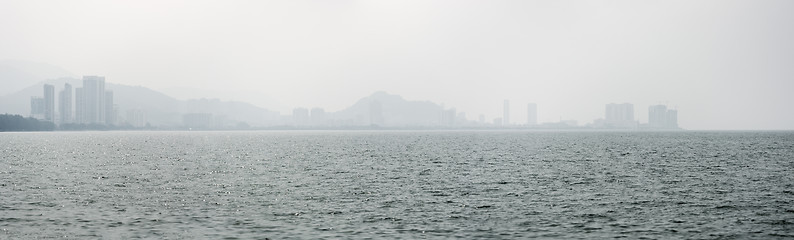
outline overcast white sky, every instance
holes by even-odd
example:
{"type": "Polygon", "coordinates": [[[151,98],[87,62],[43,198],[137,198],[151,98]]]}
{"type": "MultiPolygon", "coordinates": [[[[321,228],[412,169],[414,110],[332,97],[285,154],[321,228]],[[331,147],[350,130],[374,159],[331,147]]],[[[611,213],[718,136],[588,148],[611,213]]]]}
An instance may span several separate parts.
{"type": "Polygon", "coordinates": [[[584,123],[603,116],[606,102],[631,102],[640,121],[646,123],[649,104],[666,103],[679,109],[679,126],[690,129],[794,129],[794,0],[637,1],[460,1],[0,1],[0,59],[15,59],[48,63],[62,67],[78,75],[105,75],[108,82],[144,86],[159,90],[188,87],[240,94],[238,100],[254,101],[251,92],[283,102],[283,113],[294,107],[322,107],[331,112],[347,107],[360,98],[381,90],[413,100],[430,100],[466,112],[471,120],[484,113],[488,120],[501,116],[503,99],[511,100],[513,122],[524,123],[526,102],[538,102],[540,122],[574,119],[584,123]]]}

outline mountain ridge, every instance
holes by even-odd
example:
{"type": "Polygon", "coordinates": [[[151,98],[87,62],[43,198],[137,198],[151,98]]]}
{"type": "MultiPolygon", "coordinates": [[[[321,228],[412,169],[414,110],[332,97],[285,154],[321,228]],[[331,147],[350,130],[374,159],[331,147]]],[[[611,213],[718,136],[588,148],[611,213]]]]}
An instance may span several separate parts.
{"type": "MultiPolygon", "coordinates": [[[[153,125],[173,127],[182,125],[182,114],[196,112],[209,113],[220,116],[227,116],[230,121],[242,121],[251,124],[271,124],[277,117],[277,113],[248,103],[233,101],[226,101],[202,99],[184,100],[178,100],[160,92],[141,86],[132,86],[107,82],[106,89],[114,92],[114,103],[118,108],[118,116],[124,118],[128,110],[141,109],[146,112],[148,122],[153,125]],[[201,106],[203,102],[212,106],[201,106]]],[[[74,89],[82,86],[80,79],[72,78],[60,78],[42,81],[11,94],[0,96],[0,113],[16,114],[28,116],[30,112],[30,98],[35,96],[39,97],[43,96],[43,84],[50,84],[55,86],[56,107],[58,103],[58,95],[66,82],[72,85],[74,96],[74,89]]]]}
{"type": "MultiPolygon", "coordinates": [[[[142,86],[133,86],[106,82],[106,90],[114,91],[114,103],[118,108],[117,116],[124,120],[127,111],[135,109],[144,110],[147,116],[147,121],[154,126],[173,127],[182,126],[183,114],[194,113],[209,113],[221,120],[226,121],[225,125],[233,125],[243,122],[252,126],[264,127],[273,126],[286,126],[295,125],[291,116],[281,115],[277,112],[262,108],[246,102],[236,101],[223,101],[212,98],[206,98],[179,100],[161,92],[142,86]]],[[[406,100],[402,96],[388,93],[384,91],[378,91],[370,95],[363,97],[345,109],[327,113],[327,120],[336,126],[364,126],[373,125],[389,127],[433,126],[438,124],[440,114],[444,107],[429,101],[418,101],[406,100]]],[[[43,84],[50,84],[55,86],[57,107],[58,95],[65,83],[71,84],[73,89],[82,86],[81,80],[76,78],[59,78],[42,81],[11,94],[0,96],[0,113],[15,114],[28,116],[30,111],[30,98],[35,96],[40,98],[43,94],[43,84]]]]}
{"type": "Polygon", "coordinates": [[[0,60],[0,80],[2,80],[3,88],[0,88],[0,96],[1,96],[13,93],[31,85],[49,79],[55,79],[65,77],[76,77],[76,75],[60,67],[44,63],[16,60],[0,60]]]}
{"type": "MultiPolygon", "coordinates": [[[[117,107],[117,117],[124,119],[127,111],[137,109],[144,110],[147,121],[153,125],[169,127],[177,127],[183,125],[183,115],[189,113],[209,113],[219,120],[226,121],[226,125],[233,125],[239,122],[243,122],[252,126],[293,126],[297,125],[293,116],[286,115],[243,101],[222,101],[217,98],[178,99],[163,92],[139,85],[135,86],[106,82],[106,90],[114,91],[114,103],[117,107]]],[[[372,125],[388,127],[423,126],[432,126],[438,124],[443,107],[429,101],[419,101],[407,100],[399,95],[390,94],[384,91],[377,91],[370,95],[363,97],[344,109],[326,114],[324,126],[367,126],[372,125]]],[[[58,109],[59,93],[66,82],[72,85],[74,98],[74,89],[82,86],[82,80],[70,72],[59,67],[42,63],[11,60],[1,60],[0,65],[0,78],[6,87],[0,93],[0,113],[16,114],[26,116],[30,116],[30,97],[43,97],[43,84],[50,84],[55,86],[56,111],[58,109]]]]}

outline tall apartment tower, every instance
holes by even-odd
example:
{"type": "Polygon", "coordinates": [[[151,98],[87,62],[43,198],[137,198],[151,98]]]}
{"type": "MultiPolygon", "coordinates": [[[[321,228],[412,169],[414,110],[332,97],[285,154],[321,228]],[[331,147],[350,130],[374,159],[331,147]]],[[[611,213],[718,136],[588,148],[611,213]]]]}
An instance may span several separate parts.
{"type": "Polygon", "coordinates": [[[677,115],[677,110],[672,109],[668,109],[666,116],[666,127],[669,128],[674,128],[672,129],[678,128],[677,115]]]}
{"type": "Polygon", "coordinates": [[[610,103],[605,106],[605,123],[607,127],[618,128],[636,128],[637,124],[634,118],[634,108],[633,104],[628,103],[624,103],[620,104],[610,103]]]}
{"type": "Polygon", "coordinates": [[[75,117],[74,122],[76,123],[83,124],[87,122],[84,117],[85,117],[85,103],[83,93],[83,88],[75,88],[75,117]]]}
{"type": "Polygon", "coordinates": [[[30,117],[38,119],[43,119],[44,114],[45,110],[44,103],[44,98],[40,97],[32,96],[31,99],[31,112],[30,117]]]}
{"type": "Polygon", "coordinates": [[[311,109],[310,114],[311,121],[312,125],[318,126],[320,125],[324,125],[326,120],[325,119],[325,113],[324,109],[315,107],[311,109]]]}
{"type": "Polygon", "coordinates": [[[137,109],[132,109],[127,111],[127,122],[133,126],[138,128],[146,126],[146,115],[144,111],[142,109],[136,108],[137,109]]]}
{"type": "Polygon", "coordinates": [[[503,107],[503,112],[502,125],[505,126],[509,125],[510,124],[509,111],[509,100],[504,100],[503,107]]]}
{"type": "Polygon", "coordinates": [[[649,120],[648,125],[653,128],[663,128],[676,129],[678,128],[677,117],[677,110],[671,109],[667,109],[667,105],[655,105],[649,107],[649,120]]]}
{"type": "Polygon", "coordinates": [[[116,112],[114,109],[113,92],[111,91],[105,91],[104,100],[104,109],[105,119],[104,123],[108,125],[114,125],[116,120],[116,112]]]}
{"type": "Polygon", "coordinates": [[[44,98],[44,120],[47,121],[55,123],[55,93],[54,86],[49,84],[44,84],[43,88],[44,98]]]}
{"type": "Polygon", "coordinates": [[[310,119],[309,116],[309,110],[306,108],[294,108],[292,118],[293,116],[293,124],[296,126],[304,126],[308,125],[310,119]]]}
{"type": "Polygon", "coordinates": [[[451,109],[442,110],[441,123],[443,125],[448,126],[452,126],[456,124],[456,117],[457,113],[455,108],[451,108],[451,109]]]}
{"type": "Polygon", "coordinates": [[[648,123],[651,127],[656,128],[662,128],[666,126],[667,116],[667,107],[664,105],[654,105],[649,107],[649,112],[648,123]]]}
{"type": "Polygon", "coordinates": [[[85,124],[98,123],[102,124],[106,123],[106,104],[105,100],[106,96],[105,85],[105,78],[98,76],[83,76],[83,87],[76,90],[77,102],[76,106],[80,115],[78,116],[79,122],[85,124]]]}
{"type": "Polygon", "coordinates": [[[537,104],[535,103],[529,103],[527,106],[527,125],[537,125],[537,104]]]}
{"type": "Polygon", "coordinates": [[[72,119],[72,88],[70,84],[66,83],[63,90],[59,94],[59,105],[60,123],[62,124],[67,123],[71,123],[72,119]]]}
{"type": "Polygon", "coordinates": [[[613,122],[634,121],[634,109],[632,104],[628,103],[618,104],[611,103],[606,105],[605,110],[605,120],[608,122],[613,122]]]}

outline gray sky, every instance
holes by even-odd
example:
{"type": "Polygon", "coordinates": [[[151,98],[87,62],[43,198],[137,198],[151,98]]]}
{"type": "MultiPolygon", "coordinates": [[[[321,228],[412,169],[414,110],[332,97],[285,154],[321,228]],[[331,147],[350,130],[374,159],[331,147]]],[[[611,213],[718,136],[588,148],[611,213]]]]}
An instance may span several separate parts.
{"type": "Polygon", "coordinates": [[[794,0],[639,1],[213,1],[6,1],[0,2],[0,58],[43,62],[59,66],[79,75],[105,75],[109,82],[144,86],[159,90],[190,87],[227,93],[223,97],[249,101],[267,106],[263,99],[276,99],[284,105],[276,110],[285,113],[293,107],[322,107],[329,111],[339,110],[380,89],[413,100],[430,100],[465,112],[471,120],[484,113],[488,120],[501,116],[502,100],[511,99],[512,122],[524,123],[527,102],[538,102],[540,123],[570,118],[585,123],[604,116],[604,103],[633,102],[638,120],[647,122],[647,105],[665,103],[679,110],[679,126],[690,129],[794,129],[794,0]]]}

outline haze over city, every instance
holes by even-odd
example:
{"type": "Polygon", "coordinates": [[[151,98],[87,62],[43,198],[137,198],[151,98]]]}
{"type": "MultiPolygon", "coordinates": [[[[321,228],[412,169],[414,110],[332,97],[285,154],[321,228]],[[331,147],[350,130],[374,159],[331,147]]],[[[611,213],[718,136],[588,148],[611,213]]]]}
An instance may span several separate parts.
{"type": "Polygon", "coordinates": [[[794,239],[794,58],[794,0],[368,0],[364,1],[328,0],[170,0],[110,1],[0,0],[0,239],[618,239],[794,239]]]}
{"type": "MultiPolygon", "coordinates": [[[[648,122],[647,107],[662,103],[678,110],[678,125],[686,129],[794,129],[794,112],[791,108],[794,70],[794,33],[791,1],[572,1],[494,2],[464,1],[302,1],[267,2],[151,1],[121,2],[85,1],[3,1],[0,6],[0,60],[37,62],[57,66],[77,77],[88,75],[106,76],[106,82],[151,88],[181,99],[210,98],[243,101],[288,115],[295,107],[320,107],[330,112],[339,111],[374,92],[385,91],[411,100],[436,102],[466,113],[471,121],[482,113],[489,120],[502,116],[503,99],[511,101],[512,122],[523,123],[527,103],[537,103],[538,122],[555,122],[565,118],[585,123],[604,117],[604,104],[632,102],[637,121],[648,122]]],[[[15,90],[4,89],[0,96],[15,90]]]]}

